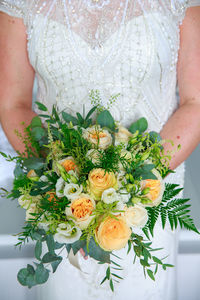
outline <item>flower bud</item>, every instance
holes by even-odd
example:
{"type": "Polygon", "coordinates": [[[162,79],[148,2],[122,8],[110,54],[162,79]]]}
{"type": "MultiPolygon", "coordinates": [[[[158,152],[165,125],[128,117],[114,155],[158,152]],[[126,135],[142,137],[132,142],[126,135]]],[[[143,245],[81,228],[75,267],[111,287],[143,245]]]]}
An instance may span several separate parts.
{"type": "Polygon", "coordinates": [[[146,188],[142,190],[142,194],[145,195],[149,193],[150,192],[150,188],[146,188]]]}

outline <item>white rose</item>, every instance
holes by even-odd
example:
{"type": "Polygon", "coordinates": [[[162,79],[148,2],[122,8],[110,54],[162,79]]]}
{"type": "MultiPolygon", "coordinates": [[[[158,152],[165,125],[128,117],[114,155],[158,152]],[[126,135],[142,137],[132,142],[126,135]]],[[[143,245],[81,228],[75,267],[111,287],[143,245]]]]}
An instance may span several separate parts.
{"type": "Polygon", "coordinates": [[[132,206],[134,207],[130,207],[125,210],[124,215],[125,218],[127,223],[130,227],[140,227],[140,228],[144,227],[148,219],[148,216],[147,211],[144,207],[137,205],[132,206]]]}
{"type": "Polygon", "coordinates": [[[54,236],[55,241],[62,244],[63,243],[70,244],[75,242],[81,238],[82,233],[81,229],[68,223],[63,223],[59,224],[56,230],[56,234],[54,236]]]}
{"type": "Polygon", "coordinates": [[[65,182],[63,178],[61,177],[57,180],[56,187],[56,193],[57,197],[62,197],[64,196],[64,192],[65,182]]]}
{"type": "Polygon", "coordinates": [[[103,149],[105,149],[109,147],[112,143],[112,137],[110,133],[106,130],[105,129],[101,129],[100,126],[93,126],[89,128],[88,128],[83,131],[83,137],[94,145],[97,146],[98,144],[98,148],[103,149]]]}
{"type": "Polygon", "coordinates": [[[119,196],[115,189],[114,188],[111,188],[104,190],[102,194],[101,199],[104,203],[108,204],[112,203],[116,201],[119,201],[119,196]]]}
{"type": "Polygon", "coordinates": [[[81,193],[83,189],[82,185],[80,186],[77,184],[69,183],[68,185],[66,182],[64,189],[64,194],[67,198],[71,200],[72,199],[74,199],[78,197],[81,193]]]}
{"type": "Polygon", "coordinates": [[[29,207],[26,212],[26,221],[29,221],[31,219],[35,219],[35,216],[32,215],[32,213],[37,213],[38,212],[37,205],[36,203],[32,203],[29,207]]]}
{"type": "Polygon", "coordinates": [[[120,125],[119,124],[118,130],[119,131],[115,133],[115,145],[117,145],[121,143],[127,144],[129,140],[132,135],[131,132],[130,132],[124,127],[120,125]]]}
{"type": "Polygon", "coordinates": [[[86,157],[87,157],[91,160],[93,164],[98,164],[99,162],[100,153],[95,149],[92,149],[88,151],[86,155],[86,157]]]}
{"type": "Polygon", "coordinates": [[[125,205],[122,201],[119,200],[116,205],[115,210],[118,212],[112,212],[113,215],[118,215],[116,216],[120,215],[118,214],[123,215],[123,213],[125,209],[126,206],[125,205]]]}
{"type": "Polygon", "coordinates": [[[96,205],[94,200],[90,195],[86,194],[80,194],[77,198],[72,200],[69,206],[70,207],[66,207],[65,212],[66,216],[74,218],[73,219],[73,220],[78,227],[82,229],[86,229],[94,217],[92,214],[94,210],[96,205]]]}

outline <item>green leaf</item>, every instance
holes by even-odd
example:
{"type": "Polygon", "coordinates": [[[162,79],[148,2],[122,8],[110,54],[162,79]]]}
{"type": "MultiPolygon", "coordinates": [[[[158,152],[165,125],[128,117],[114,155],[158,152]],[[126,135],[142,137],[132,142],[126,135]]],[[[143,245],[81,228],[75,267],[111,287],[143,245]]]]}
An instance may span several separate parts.
{"type": "Polygon", "coordinates": [[[131,124],[130,129],[129,127],[129,131],[132,133],[136,133],[134,132],[139,131],[140,134],[147,130],[148,126],[148,123],[146,119],[144,118],[140,118],[139,120],[131,124]]]}
{"type": "Polygon", "coordinates": [[[24,166],[29,170],[33,169],[35,170],[39,170],[43,168],[44,168],[45,164],[44,160],[43,158],[31,157],[32,158],[28,158],[24,160],[24,166]]]}
{"type": "Polygon", "coordinates": [[[115,123],[113,118],[109,111],[107,110],[105,110],[101,112],[97,117],[97,124],[99,124],[102,128],[105,127],[106,127],[112,130],[113,132],[115,128],[115,123]]]}
{"type": "Polygon", "coordinates": [[[76,118],[65,112],[62,112],[62,116],[65,122],[68,123],[72,122],[73,125],[78,125],[78,120],[76,118]]]}
{"type": "Polygon", "coordinates": [[[152,270],[148,269],[147,268],[147,273],[150,278],[154,281],[155,281],[155,278],[152,270]]]}
{"type": "Polygon", "coordinates": [[[66,249],[69,255],[71,248],[72,250],[72,245],[70,244],[66,244],[66,249]]]}
{"type": "Polygon", "coordinates": [[[162,139],[159,133],[155,132],[156,131],[151,131],[150,133],[149,131],[150,140],[153,142],[151,143],[160,142],[162,139]]]}
{"type": "Polygon", "coordinates": [[[36,243],[35,250],[35,256],[39,261],[40,259],[40,257],[42,253],[42,243],[39,239],[36,243]]]}
{"type": "Polygon", "coordinates": [[[48,111],[47,107],[43,104],[39,102],[36,101],[35,103],[38,107],[39,110],[44,111],[48,111]]]}
{"type": "Polygon", "coordinates": [[[154,256],[152,258],[154,262],[159,264],[162,265],[163,264],[161,260],[154,256]]]}
{"type": "Polygon", "coordinates": [[[55,244],[54,239],[52,234],[48,234],[46,237],[46,241],[49,252],[50,253],[54,254],[55,246],[55,244]]]}
{"type": "Polygon", "coordinates": [[[42,261],[44,263],[50,263],[59,259],[57,258],[60,257],[55,254],[53,254],[49,252],[47,253],[43,256],[42,261]]]}
{"type": "Polygon", "coordinates": [[[37,116],[33,117],[33,118],[31,122],[31,124],[30,124],[32,129],[36,127],[42,127],[42,123],[41,119],[37,116]]]}
{"type": "Polygon", "coordinates": [[[14,171],[14,175],[17,179],[18,178],[22,176],[24,176],[24,174],[23,170],[19,164],[16,164],[14,171]]]}
{"type": "Polygon", "coordinates": [[[106,263],[110,263],[110,252],[105,251],[97,245],[93,238],[91,238],[89,244],[89,252],[85,246],[84,249],[85,253],[96,260],[102,262],[106,263]]]}
{"type": "Polygon", "coordinates": [[[76,254],[82,247],[85,251],[86,244],[86,240],[79,240],[75,242],[76,243],[71,244],[71,247],[73,251],[74,255],[76,255],[76,254]]]}
{"type": "Polygon", "coordinates": [[[94,106],[88,113],[85,119],[87,121],[93,113],[97,108],[97,106],[94,106]]]}
{"type": "Polygon", "coordinates": [[[28,263],[27,268],[28,272],[33,275],[35,274],[35,271],[33,266],[29,264],[28,263]]]}
{"type": "Polygon", "coordinates": [[[76,113],[77,117],[78,120],[80,124],[83,124],[84,122],[84,120],[80,113],[76,113]]]}
{"type": "Polygon", "coordinates": [[[146,260],[140,259],[140,264],[145,267],[149,267],[150,266],[148,262],[146,260]]]}
{"type": "Polygon", "coordinates": [[[46,282],[48,280],[49,276],[49,270],[46,269],[43,264],[39,264],[36,269],[35,274],[35,279],[37,284],[42,284],[46,282]]]}
{"type": "Polygon", "coordinates": [[[37,141],[41,140],[46,134],[46,132],[44,128],[40,127],[34,127],[31,132],[32,137],[37,141]]]}
{"type": "Polygon", "coordinates": [[[20,270],[17,275],[17,278],[21,285],[26,286],[27,284],[27,277],[29,276],[29,272],[28,272],[27,268],[24,268],[20,270]]]}
{"type": "Polygon", "coordinates": [[[106,271],[106,275],[107,279],[110,279],[110,273],[111,275],[110,268],[109,266],[106,271]]]}
{"type": "Polygon", "coordinates": [[[59,259],[51,263],[52,268],[53,272],[54,273],[55,273],[59,265],[62,261],[62,257],[60,256],[57,258],[59,259]]]}
{"type": "Polygon", "coordinates": [[[114,280],[110,279],[110,287],[112,291],[113,292],[114,292],[114,288],[113,281],[114,280]]]}
{"type": "Polygon", "coordinates": [[[102,281],[101,281],[100,285],[102,285],[107,279],[106,275],[102,281]]]}
{"type": "Polygon", "coordinates": [[[123,278],[116,274],[112,273],[110,274],[117,278],[123,280],[123,278]]]}

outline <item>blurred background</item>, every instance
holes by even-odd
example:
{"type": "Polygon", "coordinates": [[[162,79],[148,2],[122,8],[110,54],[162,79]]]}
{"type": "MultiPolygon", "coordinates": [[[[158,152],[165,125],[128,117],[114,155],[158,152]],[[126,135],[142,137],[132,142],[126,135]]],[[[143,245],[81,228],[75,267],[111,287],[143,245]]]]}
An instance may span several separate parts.
{"type": "MultiPolygon", "coordinates": [[[[19,269],[24,267],[27,263],[32,262],[33,252],[33,246],[24,247],[20,250],[15,248],[14,246],[17,242],[17,238],[15,234],[19,233],[24,223],[25,217],[25,211],[19,207],[17,201],[13,201],[0,197],[0,300],[31,300],[37,300],[36,295],[36,289],[34,288],[30,290],[19,285],[16,279],[17,273],[19,269]]],[[[179,249],[177,265],[178,275],[178,300],[200,300],[200,287],[199,283],[200,273],[200,236],[188,231],[181,230],[179,238],[179,249]]],[[[191,199],[192,209],[192,215],[195,221],[196,226],[200,229],[200,171],[200,144],[186,162],[185,186],[184,197],[191,199]]],[[[14,166],[10,163],[6,163],[4,159],[0,156],[0,186],[5,188],[10,186],[12,181],[12,174],[14,166]]],[[[8,144],[5,135],[0,127],[0,151],[12,154],[14,153],[12,149],[8,144]]],[[[36,87],[33,91],[35,96],[36,87]]]]}

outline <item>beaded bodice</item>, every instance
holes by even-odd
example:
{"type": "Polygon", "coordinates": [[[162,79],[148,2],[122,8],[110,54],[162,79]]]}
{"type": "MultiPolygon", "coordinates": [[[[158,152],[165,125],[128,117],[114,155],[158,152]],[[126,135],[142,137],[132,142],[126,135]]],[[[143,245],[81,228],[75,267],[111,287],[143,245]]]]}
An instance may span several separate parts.
{"type": "Polygon", "coordinates": [[[55,102],[60,110],[64,109],[72,113],[82,110],[84,103],[87,111],[91,105],[88,96],[91,90],[95,89],[99,90],[102,103],[105,107],[110,107],[116,119],[127,125],[142,114],[149,119],[151,129],[160,130],[169,117],[176,108],[177,102],[175,97],[176,77],[176,69],[179,46],[179,26],[184,14],[187,4],[187,0],[139,0],[135,1],[127,0],[50,0],[46,1],[42,0],[33,1],[19,0],[1,0],[1,9],[23,17],[27,29],[28,39],[28,50],[30,61],[36,71],[36,76],[38,80],[38,91],[37,100],[46,104],[50,109],[55,102]],[[114,95],[118,95],[115,100],[114,95]]]}

